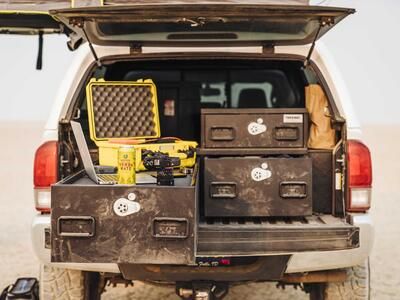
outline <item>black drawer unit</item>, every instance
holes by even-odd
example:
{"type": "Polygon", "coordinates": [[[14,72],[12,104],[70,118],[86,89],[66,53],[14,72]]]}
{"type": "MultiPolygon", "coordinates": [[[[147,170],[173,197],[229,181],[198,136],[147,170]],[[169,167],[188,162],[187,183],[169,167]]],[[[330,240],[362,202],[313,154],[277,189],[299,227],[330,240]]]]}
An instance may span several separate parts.
{"type": "Polygon", "coordinates": [[[202,140],[201,145],[204,150],[217,148],[224,149],[228,148],[235,149],[251,148],[266,149],[292,149],[297,148],[302,149],[306,149],[307,138],[308,134],[308,115],[306,109],[300,108],[298,109],[202,109],[201,113],[202,117],[202,140]]]}
{"type": "Polygon", "coordinates": [[[194,263],[197,187],[191,183],[191,177],[175,179],[175,186],[139,185],[96,185],[82,172],[57,184],[52,187],[51,244],[51,262],[93,263],[125,263],[148,264],[190,264],[194,263]]]}
{"type": "Polygon", "coordinates": [[[227,157],[213,158],[205,157],[203,165],[204,205],[205,217],[252,217],[275,216],[306,216],[312,214],[312,160],[307,157],[270,157],[266,158],[260,157],[227,157]]]}

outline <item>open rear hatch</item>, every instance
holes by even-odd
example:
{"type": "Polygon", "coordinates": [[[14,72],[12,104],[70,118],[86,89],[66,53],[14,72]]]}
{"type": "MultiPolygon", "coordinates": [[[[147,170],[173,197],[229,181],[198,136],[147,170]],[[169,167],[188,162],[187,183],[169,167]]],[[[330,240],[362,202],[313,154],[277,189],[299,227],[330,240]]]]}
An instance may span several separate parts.
{"type": "Polygon", "coordinates": [[[322,36],[336,24],[349,14],[354,13],[353,9],[300,5],[276,5],[277,2],[265,1],[201,1],[194,3],[190,1],[149,1],[143,2],[139,1],[131,5],[121,6],[120,5],[71,9],[52,10],[50,14],[81,36],[94,44],[103,45],[121,45],[132,46],[132,44],[145,46],[188,45],[196,46],[237,45],[261,45],[266,46],[307,44],[322,36]]]}
{"type": "Polygon", "coordinates": [[[272,47],[278,45],[298,45],[310,43],[321,37],[336,24],[354,11],[353,9],[305,5],[307,1],[300,0],[284,1],[199,1],[195,3],[191,1],[106,1],[87,0],[81,1],[0,1],[0,33],[32,34],[45,33],[66,33],[76,45],[78,40],[86,40],[97,45],[156,46],[213,46],[258,45],[272,47]]]}

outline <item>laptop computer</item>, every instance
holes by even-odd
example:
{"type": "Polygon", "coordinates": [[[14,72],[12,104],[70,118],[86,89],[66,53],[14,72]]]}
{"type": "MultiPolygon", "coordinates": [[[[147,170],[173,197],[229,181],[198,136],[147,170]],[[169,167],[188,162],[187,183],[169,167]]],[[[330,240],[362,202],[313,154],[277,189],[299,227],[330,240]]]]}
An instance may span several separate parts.
{"type": "MultiPolygon", "coordinates": [[[[97,172],[90,155],[89,149],[86,142],[82,128],[79,122],[71,121],[71,125],[77,144],[82,160],[85,170],[90,179],[94,181],[95,183],[104,185],[117,184],[118,180],[117,174],[100,174],[97,172]]],[[[136,184],[156,184],[156,178],[148,174],[144,173],[136,173],[136,184]]]]}

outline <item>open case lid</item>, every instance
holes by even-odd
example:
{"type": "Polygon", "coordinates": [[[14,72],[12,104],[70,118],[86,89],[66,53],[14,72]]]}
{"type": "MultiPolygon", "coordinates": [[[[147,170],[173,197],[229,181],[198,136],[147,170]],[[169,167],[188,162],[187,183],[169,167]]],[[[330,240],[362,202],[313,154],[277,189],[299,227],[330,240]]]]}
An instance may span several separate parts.
{"type": "Polygon", "coordinates": [[[91,139],[95,142],[119,139],[129,139],[160,138],[160,129],[156,87],[152,80],[143,80],[131,82],[127,81],[109,81],[92,79],[88,84],[86,88],[88,114],[90,133],[91,139]]]}

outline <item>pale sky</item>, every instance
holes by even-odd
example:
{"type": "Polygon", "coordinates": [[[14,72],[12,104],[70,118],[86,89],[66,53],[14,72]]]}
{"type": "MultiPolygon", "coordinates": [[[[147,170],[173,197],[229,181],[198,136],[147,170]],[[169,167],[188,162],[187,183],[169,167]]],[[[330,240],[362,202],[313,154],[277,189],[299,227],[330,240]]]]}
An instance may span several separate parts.
{"type": "MultiPolygon", "coordinates": [[[[321,39],[330,50],[347,84],[348,89],[353,100],[358,117],[362,124],[379,123],[400,123],[400,102],[399,97],[400,77],[398,73],[400,69],[400,36],[398,32],[400,25],[400,1],[392,0],[375,1],[377,0],[341,1],[325,1],[329,5],[357,8],[357,13],[348,17],[321,39]]],[[[1,89],[0,100],[0,121],[23,120],[46,120],[51,108],[52,102],[65,72],[75,54],[66,49],[66,37],[46,36],[44,41],[43,70],[39,71],[35,70],[37,51],[37,37],[28,37],[0,35],[0,85],[1,89]]]]}

